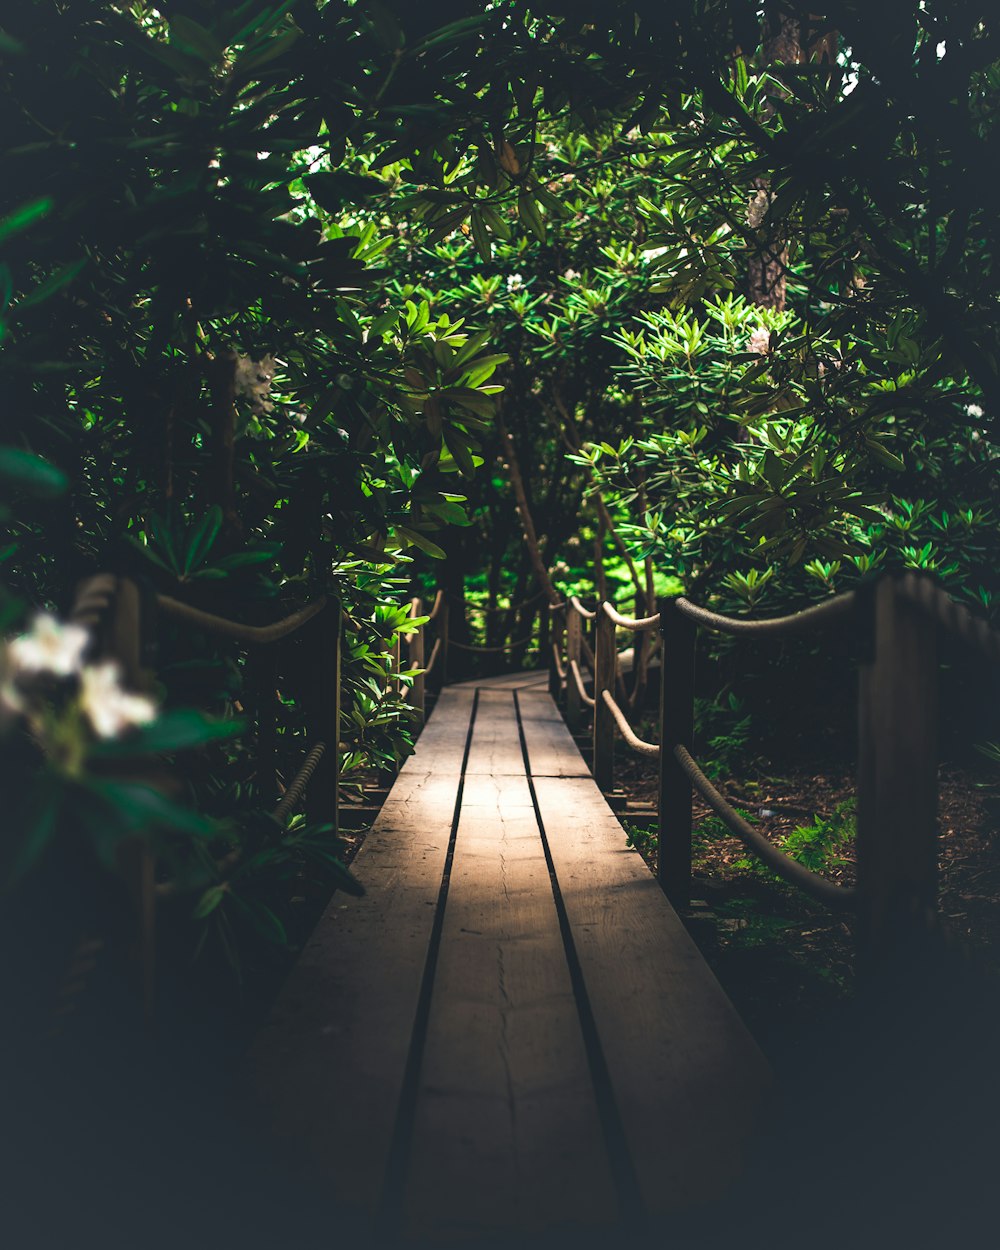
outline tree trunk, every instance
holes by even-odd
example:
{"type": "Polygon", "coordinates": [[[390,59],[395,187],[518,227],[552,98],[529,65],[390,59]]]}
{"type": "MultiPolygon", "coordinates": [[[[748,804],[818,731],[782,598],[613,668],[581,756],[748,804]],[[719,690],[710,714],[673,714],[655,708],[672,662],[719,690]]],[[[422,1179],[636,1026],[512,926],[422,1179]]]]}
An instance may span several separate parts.
{"type": "MultiPolygon", "coordinates": [[[[756,195],[749,209],[749,224],[759,231],[758,248],[749,259],[747,274],[747,298],[751,303],[779,311],[784,309],[786,301],[786,281],[788,257],[787,236],[783,224],[773,226],[767,221],[771,195],[769,179],[764,175],[754,179],[756,195]]],[[[780,12],[771,12],[766,19],[763,53],[764,65],[799,63],[803,61],[800,20],[780,12]]]]}
{"type": "Polygon", "coordinates": [[[530,563],[539,584],[551,603],[560,603],[560,596],[553,584],[541,552],[525,489],[515,445],[502,417],[502,413],[498,412],[497,426],[501,439],[519,517],[521,522],[530,563]]]}

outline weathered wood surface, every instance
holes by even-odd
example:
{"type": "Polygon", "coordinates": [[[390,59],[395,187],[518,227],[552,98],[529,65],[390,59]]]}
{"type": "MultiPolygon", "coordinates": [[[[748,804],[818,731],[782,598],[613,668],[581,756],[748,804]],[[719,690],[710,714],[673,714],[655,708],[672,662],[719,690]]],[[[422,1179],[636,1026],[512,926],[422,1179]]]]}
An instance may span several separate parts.
{"type": "Polygon", "coordinates": [[[406,1200],[409,1227],[425,1235],[545,1230],[572,1220],[585,1226],[612,1221],[616,1208],[601,1128],[547,868],[523,769],[521,777],[504,776],[495,805],[462,807],[417,1101],[406,1200]]]}
{"type": "Polygon", "coordinates": [[[541,817],[611,1083],[647,1212],[655,1215],[710,1199],[739,1168],[740,1157],[768,1080],[768,1066],[689,935],[640,857],[626,847],[621,827],[592,779],[537,777],[534,782],[541,817]]]}
{"type": "Polygon", "coordinates": [[[429,1244],[582,1229],[614,1231],[635,1194],[626,1177],[634,1175],[644,1213],[653,1217],[717,1196],[737,1162],[768,1075],[761,1056],[655,881],[626,841],[545,690],[457,687],[446,689],[354,864],[368,894],[358,901],[335,896],[250,1056],[252,1077],[272,1124],[331,1185],[331,1199],[390,1215],[396,1236],[429,1244]],[[611,1166],[624,1137],[626,1165],[611,1166]]]}

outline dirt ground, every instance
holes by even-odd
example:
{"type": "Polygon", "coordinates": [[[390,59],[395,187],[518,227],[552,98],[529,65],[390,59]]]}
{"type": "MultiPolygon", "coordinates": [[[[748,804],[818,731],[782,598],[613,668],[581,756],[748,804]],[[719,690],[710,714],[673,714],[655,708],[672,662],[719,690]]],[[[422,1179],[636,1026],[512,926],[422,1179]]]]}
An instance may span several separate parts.
{"type": "MultiPolygon", "coordinates": [[[[697,795],[694,801],[694,854],[695,900],[691,916],[692,931],[710,964],[766,1051],[782,1052],[788,1037],[809,1023],[835,1013],[854,993],[854,938],[850,919],[815,903],[762,869],[736,838],[728,834],[697,795]]],[[[1000,770],[985,762],[942,766],[939,777],[940,855],[940,914],[947,941],[988,978],[1000,978],[1000,770]]],[[[729,800],[779,846],[796,829],[851,805],[855,784],[851,770],[802,759],[779,775],[756,770],[749,776],[721,778],[716,783],[729,800]]],[[[631,757],[619,760],[615,780],[632,807],[655,804],[657,776],[648,761],[631,757]]],[[[625,813],[622,818],[638,851],[656,871],[655,817],[625,813]]],[[[855,873],[853,843],[848,838],[823,871],[832,880],[853,885],[855,873]]]]}

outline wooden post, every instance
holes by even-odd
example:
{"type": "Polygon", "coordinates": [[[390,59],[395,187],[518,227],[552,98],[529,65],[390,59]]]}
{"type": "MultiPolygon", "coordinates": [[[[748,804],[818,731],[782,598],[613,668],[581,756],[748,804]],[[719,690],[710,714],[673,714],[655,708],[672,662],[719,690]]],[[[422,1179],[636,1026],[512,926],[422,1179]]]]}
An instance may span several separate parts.
{"type": "Polygon", "coordinates": [[[317,617],[317,677],[315,695],[315,732],[326,748],[306,793],[306,809],[309,823],[330,823],[335,833],[339,828],[339,809],[342,607],[338,600],[332,600],[317,617]]]}
{"type": "MultiPolygon", "coordinates": [[[[408,658],[410,666],[422,669],[425,663],[424,626],[420,625],[409,637],[408,658]]],[[[409,701],[417,712],[420,726],[425,722],[425,675],[421,673],[413,679],[409,701]]],[[[423,616],[423,602],[418,596],[411,600],[411,618],[423,616]]]]}
{"type": "Polygon", "coordinates": [[[937,626],[931,615],[901,592],[899,578],[886,575],[873,588],[872,652],[859,673],[859,711],[857,841],[858,941],[860,958],[869,971],[919,947],[934,922],[937,894],[937,626]]]}
{"type": "Polygon", "coordinates": [[[557,660],[557,655],[562,655],[563,637],[564,633],[562,613],[565,609],[555,612],[550,611],[546,603],[542,608],[551,618],[549,631],[550,641],[547,658],[548,662],[548,691],[554,702],[558,703],[562,687],[557,660]]]}
{"type": "Polygon", "coordinates": [[[437,662],[435,666],[437,674],[437,690],[441,689],[446,685],[448,678],[448,661],[450,622],[450,606],[447,593],[442,600],[438,621],[438,635],[441,645],[437,662]]]}
{"type": "Polygon", "coordinates": [[[614,788],[614,745],[615,725],[613,715],[603,698],[603,692],[607,689],[614,697],[616,685],[617,655],[616,642],[616,627],[600,604],[598,608],[596,619],[593,734],[593,751],[592,768],[594,779],[602,791],[609,792],[614,788]]]}
{"type": "Polygon", "coordinates": [[[661,654],[660,711],[660,755],[658,809],[658,876],[661,887],[675,906],[686,907],[690,902],[692,845],[692,787],[673,754],[676,744],[692,750],[696,628],[693,622],[683,616],[671,598],[660,603],[661,654]]]}
{"type": "Polygon", "coordinates": [[[252,659],[252,667],[256,705],[256,777],[260,801],[266,805],[271,803],[277,794],[276,765],[277,741],[277,673],[275,644],[260,645],[252,659]]]}
{"type": "Polygon", "coordinates": [[[571,734],[579,733],[582,719],[582,704],[576,682],[572,673],[572,663],[580,665],[582,654],[582,619],[579,614],[572,606],[567,606],[567,644],[566,721],[571,734]]]}
{"type": "MultiPolygon", "coordinates": [[[[384,681],[384,689],[387,694],[403,697],[401,685],[398,680],[398,676],[401,666],[401,636],[398,632],[393,635],[387,653],[387,666],[384,681]]],[[[389,767],[378,770],[379,785],[390,790],[398,774],[400,763],[394,752],[393,759],[389,767]]]]}
{"type": "MultiPolygon", "coordinates": [[[[149,838],[125,839],[118,849],[118,861],[137,912],[137,943],[144,1019],[148,1025],[153,1021],[155,1005],[156,925],[155,859],[149,838]]],[[[103,650],[120,664],[124,685],[134,690],[149,688],[148,675],[142,671],[142,598],[138,585],[130,579],[119,576],[116,581],[103,650]]],[[[154,774],[150,776],[140,775],[137,779],[160,788],[165,778],[154,774]]]]}

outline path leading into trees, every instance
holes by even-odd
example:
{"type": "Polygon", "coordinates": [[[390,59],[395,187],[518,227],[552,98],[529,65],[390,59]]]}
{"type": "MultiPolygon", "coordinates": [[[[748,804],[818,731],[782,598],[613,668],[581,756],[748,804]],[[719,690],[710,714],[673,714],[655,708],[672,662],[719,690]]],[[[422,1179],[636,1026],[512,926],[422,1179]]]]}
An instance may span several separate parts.
{"type": "Polygon", "coordinates": [[[333,1200],[367,1214],[377,1233],[432,1244],[607,1228],[609,1232],[716,1198],[735,1173],[769,1077],[761,1054],[640,857],[627,848],[622,828],[598,789],[538,674],[528,674],[446,688],[353,865],[367,892],[360,900],[335,895],[251,1052],[251,1074],[265,1115],[287,1151],[328,1186],[333,1200]]]}

